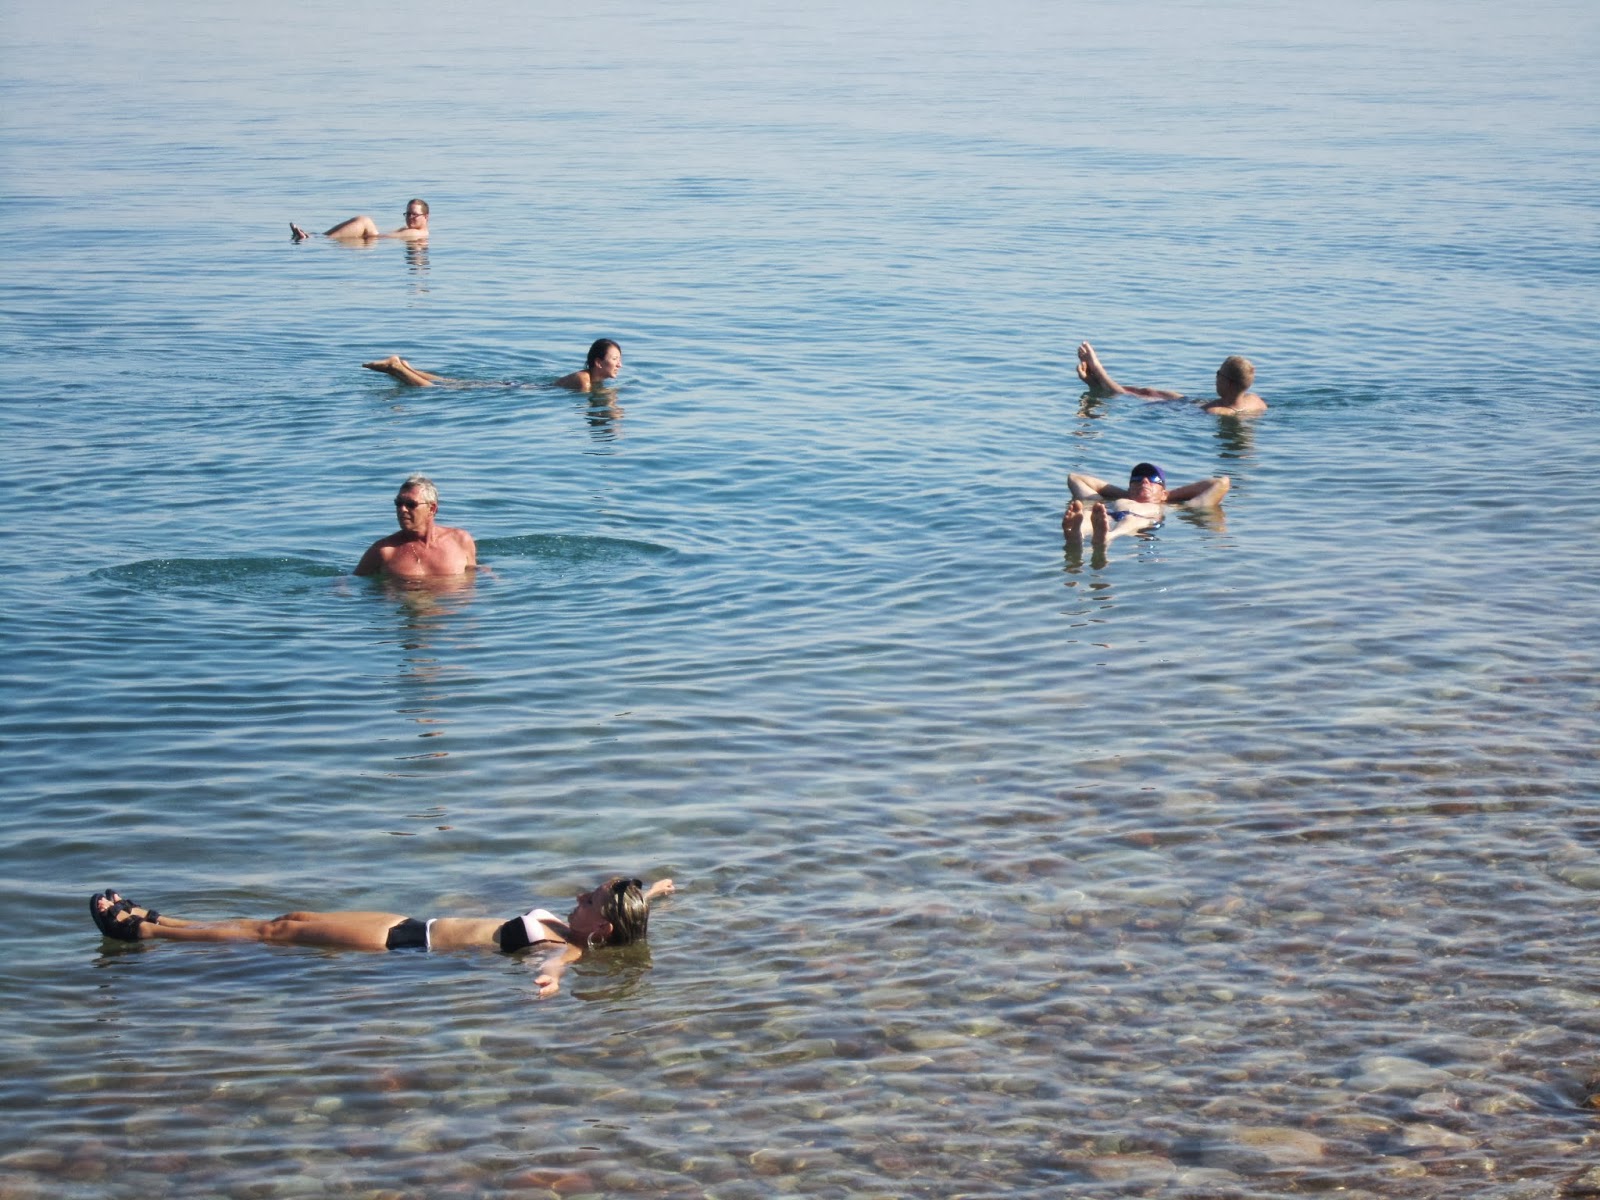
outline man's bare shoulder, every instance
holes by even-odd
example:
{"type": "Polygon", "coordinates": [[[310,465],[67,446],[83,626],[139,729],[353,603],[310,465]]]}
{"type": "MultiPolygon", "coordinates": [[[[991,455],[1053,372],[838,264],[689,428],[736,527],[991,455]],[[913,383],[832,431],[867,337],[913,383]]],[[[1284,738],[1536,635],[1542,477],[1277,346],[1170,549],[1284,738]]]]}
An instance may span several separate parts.
{"type": "Polygon", "coordinates": [[[1225,404],[1219,401],[1204,406],[1203,411],[1217,415],[1252,415],[1266,411],[1268,406],[1261,397],[1253,393],[1246,393],[1231,404],[1225,404]]]}
{"type": "Polygon", "coordinates": [[[456,527],[436,527],[434,532],[442,534],[449,547],[460,559],[460,569],[464,570],[473,568],[477,565],[475,541],[470,533],[464,529],[456,527]]]}

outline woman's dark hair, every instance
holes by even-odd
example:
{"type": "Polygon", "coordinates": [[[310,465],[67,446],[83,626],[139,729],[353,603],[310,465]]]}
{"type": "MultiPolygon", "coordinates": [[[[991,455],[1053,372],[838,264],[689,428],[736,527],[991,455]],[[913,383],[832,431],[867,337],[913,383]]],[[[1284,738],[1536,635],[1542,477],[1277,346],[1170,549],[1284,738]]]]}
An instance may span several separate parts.
{"type": "Polygon", "coordinates": [[[624,945],[644,938],[647,931],[649,911],[642,889],[642,881],[634,878],[615,877],[603,883],[604,893],[599,906],[601,914],[612,926],[612,932],[607,941],[607,945],[624,945]]]}
{"type": "Polygon", "coordinates": [[[614,340],[607,338],[600,338],[593,342],[589,349],[586,361],[586,369],[593,369],[600,360],[604,358],[608,351],[612,349],[617,349],[620,355],[620,346],[614,340]]]}

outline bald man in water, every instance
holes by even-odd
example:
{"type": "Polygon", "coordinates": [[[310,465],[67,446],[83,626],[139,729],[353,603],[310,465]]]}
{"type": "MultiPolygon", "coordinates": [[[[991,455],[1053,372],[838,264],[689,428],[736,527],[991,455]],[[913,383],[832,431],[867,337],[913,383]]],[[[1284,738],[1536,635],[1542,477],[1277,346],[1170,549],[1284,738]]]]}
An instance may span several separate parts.
{"type": "Polygon", "coordinates": [[[435,523],[438,506],[438,490],[427,477],[419,474],[408,477],[394,500],[399,531],[375,542],[365,553],[353,573],[361,577],[382,574],[409,579],[460,575],[477,567],[475,540],[464,530],[435,523]]]}

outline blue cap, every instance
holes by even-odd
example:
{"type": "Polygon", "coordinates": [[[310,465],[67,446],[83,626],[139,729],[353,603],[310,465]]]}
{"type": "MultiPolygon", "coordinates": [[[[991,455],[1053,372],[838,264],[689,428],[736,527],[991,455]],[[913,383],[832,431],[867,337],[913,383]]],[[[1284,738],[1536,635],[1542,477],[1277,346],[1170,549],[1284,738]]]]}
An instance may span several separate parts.
{"type": "Polygon", "coordinates": [[[1152,479],[1159,484],[1165,486],[1165,476],[1160,466],[1147,462],[1141,462],[1133,467],[1130,473],[1130,481],[1142,478],[1152,479]]]}

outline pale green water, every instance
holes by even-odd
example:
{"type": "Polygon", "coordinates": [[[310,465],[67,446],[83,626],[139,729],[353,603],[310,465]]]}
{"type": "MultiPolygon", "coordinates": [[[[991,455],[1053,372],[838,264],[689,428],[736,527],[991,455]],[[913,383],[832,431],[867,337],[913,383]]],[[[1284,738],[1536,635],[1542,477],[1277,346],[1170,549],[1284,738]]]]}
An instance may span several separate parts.
{"type": "Polygon", "coordinates": [[[10,232],[0,330],[11,475],[5,727],[6,1032],[0,1036],[0,1196],[1195,1196],[1563,1197],[1597,1164],[1600,818],[1596,818],[1595,17],[1583,6],[1364,5],[1310,16],[1265,5],[764,8],[599,6],[577,16],[424,8],[118,11],[17,5],[3,19],[3,168],[10,232]],[[495,914],[552,905],[611,869],[678,879],[645,948],[590,956],[555,1001],[535,1002],[528,966],[492,956],[339,954],[294,949],[102,945],[83,907],[106,884],[189,917],[341,907],[495,914]],[[1148,457],[1179,478],[1233,476],[1221,521],[1181,516],[1097,559],[1063,552],[1058,523],[1070,469],[1115,476],[1148,457]],[[455,591],[384,589],[344,574],[389,521],[393,485],[419,467],[440,482],[443,519],[473,530],[490,571],[455,591]],[[1204,391],[1224,354],[1250,354],[1272,411],[1246,426],[1127,399],[1085,403],[1070,364],[1087,336],[1125,380],[1204,391]],[[624,345],[618,412],[536,386],[408,393],[357,364],[393,351],[450,374],[536,385],[574,367],[596,335],[624,345]],[[290,243],[286,228],[370,211],[391,228],[409,195],[429,199],[436,233],[425,253],[290,243]]]}

